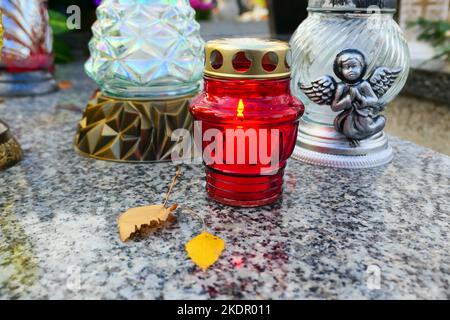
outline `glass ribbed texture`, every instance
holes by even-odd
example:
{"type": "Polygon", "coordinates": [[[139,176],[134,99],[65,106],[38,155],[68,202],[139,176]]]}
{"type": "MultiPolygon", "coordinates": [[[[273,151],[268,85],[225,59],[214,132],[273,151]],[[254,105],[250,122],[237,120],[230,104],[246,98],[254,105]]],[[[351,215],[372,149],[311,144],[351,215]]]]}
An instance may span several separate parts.
{"type": "Polygon", "coordinates": [[[369,77],[376,68],[381,66],[392,68],[402,67],[404,70],[392,87],[380,100],[380,104],[387,104],[401,91],[408,77],[409,63],[409,51],[405,40],[399,27],[391,14],[366,14],[348,13],[344,14],[336,13],[321,13],[311,12],[306,20],[302,23],[291,39],[293,62],[293,73],[292,90],[294,94],[306,103],[306,121],[311,121],[319,124],[333,126],[333,122],[338,113],[333,112],[329,106],[314,104],[299,88],[297,83],[308,84],[325,75],[330,75],[337,79],[333,71],[333,63],[337,54],[345,49],[357,49],[365,54],[368,62],[368,67],[365,79],[369,77]]]}
{"type": "Polygon", "coordinates": [[[195,12],[190,6],[188,0],[104,0],[97,10],[98,19],[92,29],[94,35],[90,43],[91,56],[85,66],[87,74],[98,83],[104,93],[111,96],[127,98],[142,98],[180,95],[191,92],[197,89],[202,77],[204,58],[204,43],[199,34],[200,25],[195,21],[195,12]]]}

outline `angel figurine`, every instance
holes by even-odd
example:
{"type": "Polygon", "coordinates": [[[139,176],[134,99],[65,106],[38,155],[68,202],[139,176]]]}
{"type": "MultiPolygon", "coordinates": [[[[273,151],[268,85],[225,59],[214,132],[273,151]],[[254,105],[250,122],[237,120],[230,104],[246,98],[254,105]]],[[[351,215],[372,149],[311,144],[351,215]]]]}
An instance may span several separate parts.
{"type": "Polygon", "coordinates": [[[321,105],[329,105],[334,112],[342,112],[335,118],[334,125],[336,130],[348,138],[352,146],[357,147],[360,141],[368,138],[380,132],[384,129],[386,122],[386,118],[378,113],[384,110],[384,105],[380,103],[380,99],[392,86],[404,68],[391,69],[384,67],[378,67],[368,79],[364,81],[364,77],[367,71],[367,62],[365,56],[361,51],[354,49],[346,49],[338,54],[334,62],[334,72],[341,82],[337,82],[332,76],[326,75],[312,82],[310,86],[299,84],[300,89],[314,102],[321,105]]]}

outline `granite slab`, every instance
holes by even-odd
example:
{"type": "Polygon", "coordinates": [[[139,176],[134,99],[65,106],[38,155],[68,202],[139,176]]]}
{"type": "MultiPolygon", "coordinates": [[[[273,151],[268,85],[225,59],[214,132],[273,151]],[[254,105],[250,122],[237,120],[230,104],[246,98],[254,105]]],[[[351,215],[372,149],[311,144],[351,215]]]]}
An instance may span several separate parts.
{"type": "Polygon", "coordinates": [[[11,98],[0,103],[0,117],[8,123],[23,147],[25,158],[19,165],[0,173],[0,299],[283,299],[450,299],[450,203],[449,198],[450,158],[394,137],[390,140],[396,154],[392,164],[376,169],[352,171],[310,166],[291,159],[287,168],[284,195],[281,201],[269,207],[250,209],[229,208],[209,201],[204,190],[203,166],[195,164],[182,166],[182,175],[174,190],[171,201],[202,214],[212,232],[226,241],[226,249],[220,260],[207,271],[202,271],[192,264],[184,250],[185,243],[200,231],[200,223],[179,209],[176,213],[178,222],[140,241],[123,244],[119,239],[116,220],[121,213],[131,207],[161,202],[176,168],[169,163],[134,165],[97,161],[79,156],[72,147],[76,126],[86,102],[96,87],[84,74],[80,63],[58,67],[57,79],[73,81],[73,88],[53,94],[31,98],[11,98]]]}

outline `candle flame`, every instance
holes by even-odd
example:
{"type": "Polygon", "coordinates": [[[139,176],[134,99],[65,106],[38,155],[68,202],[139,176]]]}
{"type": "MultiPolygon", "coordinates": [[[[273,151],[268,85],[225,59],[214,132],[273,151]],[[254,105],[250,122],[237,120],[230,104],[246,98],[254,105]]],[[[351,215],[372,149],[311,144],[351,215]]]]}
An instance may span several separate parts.
{"type": "Polygon", "coordinates": [[[244,111],[245,107],[244,103],[242,99],[240,99],[238,104],[237,113],[237,117],[239,118],[243,118],[244,116],[244,111]]]}

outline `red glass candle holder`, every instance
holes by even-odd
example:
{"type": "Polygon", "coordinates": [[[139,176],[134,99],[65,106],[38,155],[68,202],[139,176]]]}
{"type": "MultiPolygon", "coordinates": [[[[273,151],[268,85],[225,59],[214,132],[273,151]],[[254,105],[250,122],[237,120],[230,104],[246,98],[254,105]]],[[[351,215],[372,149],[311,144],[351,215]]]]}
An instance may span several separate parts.
{"type": "Polygon", "coordinates": [[[233,206],[248,207],[267,205],[276,201],[282,195],[284,170],[288,159],[292,154],[297,136],[298,122],[304,111],[302,103],[290,94],[290,69],[286,60],[289,50],[288,43],[255,39],[223,39],[209,42],[206,47],[205,87],[203,92],[192,102],[190,110],[196,121],[196,131],[201,128],[202,136],[201,146],[206,167],[207,192],[209,197],[220,203],[233,206]]]}

